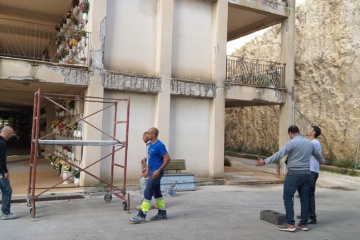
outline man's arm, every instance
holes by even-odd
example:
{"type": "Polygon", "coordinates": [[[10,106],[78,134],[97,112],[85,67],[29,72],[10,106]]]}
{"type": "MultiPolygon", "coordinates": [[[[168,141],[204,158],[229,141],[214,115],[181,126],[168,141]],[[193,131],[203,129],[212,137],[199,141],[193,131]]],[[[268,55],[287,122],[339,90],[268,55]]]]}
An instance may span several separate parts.
{"type": "MultiPolygon", "coordinates": [[[[6,153],[5,155],[6,149],[6,144],[2,141],[0,141],[0,169],[3,174],[9,173],[8,172],[8,170],[6,164],[6,153]]],[[[3,177],[5,177],[4,175],[3,177]]]]}
{"type": "Polygon", "coordinates": [[[265,159],[259,158],[258,161],[255,162],[255,165],[259,167],[264,165],[267,164],[278,161],[286,155],[288,154],[291,148],[291,144],[289,141],[286,145],[277,152],[268,158],[265,159]]]}
{"type": "Polygon", "coordinates": [[[317,151],[315,147],[313,147],[313,149],[312,154],[315,158],[320,164],[324,162],[323,161],[321,154],[317,151]]]}
{"type": "Polygon", "coordinates": [[[167,153],[163,155],[164,161],[161,167],[155,171],[154,172],[152,177],[153,179],[159,176],[161,171],[168,165],[171,160],[170,157],[171,156],[167,153]]]}

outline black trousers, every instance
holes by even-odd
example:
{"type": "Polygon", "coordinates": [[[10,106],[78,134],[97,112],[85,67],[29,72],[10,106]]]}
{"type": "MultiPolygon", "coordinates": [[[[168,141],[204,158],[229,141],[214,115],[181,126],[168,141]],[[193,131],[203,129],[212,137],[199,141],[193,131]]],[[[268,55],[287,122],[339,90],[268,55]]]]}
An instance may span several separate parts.
{"type": "Polygon", "coordinates": [[[318,178],[319,174],[316,172],[311,171],[310,183],[309,194],[309,218],[315,221],[317,220],[316,217],[317,216],[315,210],[315,196],[316,182],[318,178]]]}

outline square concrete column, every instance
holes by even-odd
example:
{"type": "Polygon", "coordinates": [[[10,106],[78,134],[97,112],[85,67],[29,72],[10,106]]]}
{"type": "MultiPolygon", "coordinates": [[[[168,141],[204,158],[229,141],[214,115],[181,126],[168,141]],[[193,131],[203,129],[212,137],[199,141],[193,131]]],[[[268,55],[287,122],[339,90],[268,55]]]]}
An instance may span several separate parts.
{"type": "Polygon", "coordinates": [[[209,142],[209,177],[216,178],[222,178],[224,171],[224,142],[225,120],[225,92],[226,70],[226,56],[227,34],[228,1],[224,0],[220,0],[214,3],[213,51],[213,62],[212,75],[217,87],[216,96],[212,101],[210,117],[210,127],[209,131],[210,135],[209,142]]]}
{"type": "Polygon", "coordinates": [[[156,102],[154,115],[154,119],[155,127],[159,128],[160,133],[159,137],[164,144],[169,148],[170,114],[170,103],[171,95],[170,91],[171,73],[172,47],[173,19],[173,14],[174,0],[159,0],[158,11],[158,20],[157,43],[157,58],[156,71],[158,75],[162,80],[161,91],[156,98],[156,102]]]}
{"type": "MultiPolygon", "coordinates": [[[[91,67],[93,71],[90,77],[90,84],[85,92],[85,96],[104,98],[104,88],[102,83],[101,72],[103,69],[103,52],[105,28],[104,22],[106,17],[106,5],[107,1],[101,0],[102,1],[89,0],[90,8],[86,30],[90,32],[90,41],[89,41],[91,52],[89,53],[91,57],[92,63],[91,67]]],[[[101,151],[100,147],[93,147],[85,146],[83,148],[82,163],[82,167],[88,166],[101,158],[101,151]]],[[[82,123],[83,140],[102,140],[102,134],[100,131],[85,123],[82,123]]],[[[84,116],[87,116],[103,108],[103,103],[95,102],[84,102],[84,116]]],[[[86,119],[88,121],[93,125],[102,130],[103,113],[102,111],[86,119]]],[[[100,181],[87,174],[81,173],[81,185],[89,186],[92,185],[98,185],[100,181]]],[[[100,163],[98,163],[88,169],[87,170],[96,176],[100,178],[100,163]]]]}
{"type": "MultiPolygon", "coordinates": [[[[294,117],[293,113],[294,103],[294,84],[295,72],[294,68],[295,64],[294,50],[295,46],[295,0],[289,0],[288,2],[290,11],[289,18],[284,20],[281,24],[281,62],[286,64],[285,71],[285,83],[286,93],[284,94],[285,102],[283,105],[280,105],[279,133],[279,148],[283,147],[289,139],[287,130],[290,125],[294,124],[294,117]]],[[[285,174],[285,170],[282,166],[282,173],[285,174]]]]}

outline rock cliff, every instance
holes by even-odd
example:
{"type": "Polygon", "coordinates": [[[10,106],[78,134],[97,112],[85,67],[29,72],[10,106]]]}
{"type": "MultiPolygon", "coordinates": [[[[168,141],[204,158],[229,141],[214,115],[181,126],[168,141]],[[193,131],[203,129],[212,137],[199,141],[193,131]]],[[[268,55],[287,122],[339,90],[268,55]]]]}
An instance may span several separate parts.
{"type": "MultiPolygon", "coordinates": [[[[355,160],[360,128],[360,1],[350,0],[325,0],[315,1],[305,0],[296,9],[295,72],[295,105],[299,111],[296,120],[297,125],[301,119],[303,126],[312,124],[320,126],[322,130],[322,135],[319,139],[322,144],[324,157],[335,161],[355,160]],[[299,115],[300,111],[304,116],[299,115]]],[[[225,146],[231,148],[239,148],[254,151],[264,150],[273,151],[278,147],[278,133],[279,125],[278,120],[279,106],[270,107],[263,107],[251,107],[231,109],[226,109],[225,146]]],[[[233,55],[272,61],[280,62],[280,25],[271,28],[263,34],[235,51],[233,55]]]]}

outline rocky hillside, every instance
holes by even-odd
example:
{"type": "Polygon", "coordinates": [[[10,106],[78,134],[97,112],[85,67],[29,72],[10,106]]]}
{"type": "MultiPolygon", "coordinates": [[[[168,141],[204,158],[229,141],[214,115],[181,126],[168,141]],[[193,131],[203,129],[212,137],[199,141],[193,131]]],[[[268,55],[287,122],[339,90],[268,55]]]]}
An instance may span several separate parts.
{"type": "MultiPolygon", "coordinates": [[[[302,120],[306,123],[307,118],[313,125],[320,125],[324,134],[319,138],[322,144],[324,156],[335,161],[346,161],[355,159],[360,129],[360,1],[348,0],[325,0],[315,1],[305,0],[296,8],[295,81],[295,101],[296,107],[303,115],[302,120]]],[[[226,147],[244,149],[250,151],[257,151],[261,149],[271,151],[278,147],[278,107],[245,107],[247,108],[226,109],[226,126],[225,141],[226,147]]],[[[275,26],[233,53],[235,55],[279,62],[280,56],[280,26],[275,26]]]]}

